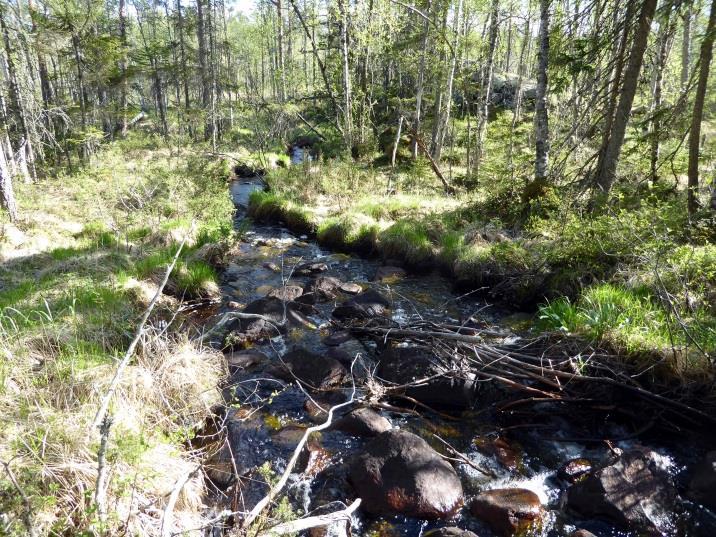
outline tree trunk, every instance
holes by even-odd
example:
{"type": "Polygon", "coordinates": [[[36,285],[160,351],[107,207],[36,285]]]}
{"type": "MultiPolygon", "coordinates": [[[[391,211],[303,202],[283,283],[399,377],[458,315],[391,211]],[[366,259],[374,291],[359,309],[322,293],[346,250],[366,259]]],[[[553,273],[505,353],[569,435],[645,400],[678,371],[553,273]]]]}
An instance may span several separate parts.
{"type": "MultiPolygon", "coordinates": [[[[431,8],[431,1],[428,0],[427,7],[425,14],[425,18],[423,21],[423,32],[421,42],[421,49],[419,66],[418,71],[418,76],[416,84],[416,101],[414,127],[416,133],[420,133],[422,120],[422,102],[424,91],[425,66],[427,51],[427,47],[429,32],[429,20],[431,8]]],[[[418,149],[417,138],[415,138],[412,143],[411,151],[414,159],[418,157],[418,149]]]]}
{"type": "Polygon", "coordinates": [[[662,101],[663,87],[663,74],[666,67],[670,39],[672,28],[670,21],[670,13],[668,10],[660,25],[657,56],[654,63],[651,112],[652,116],[650,138],[650,176],[653,185],[658,181],[658,161],[660,152],[661,124],[660,116],[662,101]]]}
{"type": "Polygon", "coordinates": [[[601,156],[597,166],[598,172],[595,181],[596,192],[597,196],[605,200],[615,179],[617,165],[622,147],[631,110],[636,91],[652,21],[656,8],[657,0],[643,0],[638,19],[636,31],[632,45],[613,125],[605,152],[601,156]]]}
{"type": "Polygon", "coordinates": [[[535,182],[541,184],[546,183],[549,154],[549,135],[547,101],[548,82],[549,36],[549,14],[550,0],[540,0],[540,19],[538,65],[536,93],[535,118],[535,182]]]}
{"type": "Polygon", "coordinates": [[[279,78],[279,85],[278,98],[279,102],[283,102],[286,96],[285,62],[284,55],[284,42],[283,13],[282,0],[274,0],[276,9],[277,25],[277,67],[279,78]]]}
{"type": "Polygon", "coordinates": [[[483,148],[483,143],[485,136],[487,127],[491,94],[494,65],[494,61],[499,25],[499,0],[492,0],[488,42],[488,50],[483,81],[481,108],[478,120],[476,147],[476,156],[474,161],[475,175],[479,177],[479,169],[482,158],[483,148]]]}
{"type": "Polygon", "coordinates": [[[691,33],[692,11],[693,9],[692,2],[688,1],[685,6],[685,11],[683,15],[683,29],[681,55],[681,71],[680,75],[681,89],[683,90],[687,87],[690,76],[691,46],[691,33]]]}
{"type": "Polygon", "coordinates": [[[127,104],[128,84],[127,69],[128,65],[126,21],[126,0],[119,0],[119,7],[118,11],[119,21],[119,34],[121,51],[120,56],[120,74],[121,78],[120,87],[120,100],[119,104],[120,112],[120,132],[122,137],[126,136],[127,130],[127,104]]]}
{"type": "Polygon", "coordinates": [[[0,201],[2,205],[7,211],[11,222],[15,222],[17,219],[17,207],[15,199],[12,181],[12,177],[5,155],[4,149],[0,145],[0,201]]]}
{"type": "Polygon", "coordinates": [[[454,37],[452,47],[452,55],[450,61],[446,92],[446,102],[437,121],[437,134],[434,141],[434,159],[439,162],[441,158],[441,155],[453,105],[453,90],[457,59],[457,55],[460,26],[460,19],[463,1],[459,0],[455,9],[453,25],[454,37]]]}
{"type": "MultiPolygon", "coordinates": [[[[207,61],[208,57],[207,53],[206,34],[206,19],[204,2],[207,0],[197,0],[197,35],[199,70],[201,87],[201,101],[205,114],[210,107],[210,81],[207,72],[207,61]]],[[[206,128],[203,136],[208,140],[210,133],[206,128]]]]}
{"type": "Polygon", "coordinates": [[[344,138],[347,150],[350,152],[353,144],[353,139],[352,132],[353,128],[352,109],[352,96],[350,72],[348,46],[348,25],[349,21],[347,7],[343,0],[338,0],[338,4],[340,13],[340,31],[343,83],[344,105],[344,138]]]}
{"type": "Polygon", "coordinates": [[[36,180],[36,173],[32,148],[32,142],[23,99],[18,82],[16,66],[11,52],[14,48],[11,43],[8,25],[6,19],[5,7],[0,4],[0,24],[6,56],[7,76],[8,80],[9,114],[15,121],[16,125],[15,129],[10,128],[10,137],[14,149],[18,154],[22,153],[26,158],[27,165],[25,176],[26,181],[36,180]]]}
{"type": "Polygon", "coordinates": [[[713,51],[714,40],[716,32],[716,0],[712,1],[706,32],[701,43],[699,62],[699,76],[696,91],[689,135],[688,172],[688,210],[690,217],[696,212],[699,206],[698,194],[699,182],[699,156],[701,141],[701,126],[704,109],[704,104],[707,88],[713,51]]]}

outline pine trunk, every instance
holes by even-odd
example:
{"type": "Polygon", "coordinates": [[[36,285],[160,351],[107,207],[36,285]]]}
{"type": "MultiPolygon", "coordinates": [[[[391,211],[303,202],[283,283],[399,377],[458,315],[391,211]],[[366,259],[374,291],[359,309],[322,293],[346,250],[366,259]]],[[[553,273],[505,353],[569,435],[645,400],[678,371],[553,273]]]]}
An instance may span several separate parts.
{"type": "Polygon", "coordinates": [[[636,29],[619,99],[619,103],[616,109],[614,120],[605,152],[601,156],[601,161],[598,165],[598,174],[595,181],[596,192],[598,196],[605,199],[610,190],[616,175],[616,170],[625,136],[626,130],[634,99],[652,22],[656,10],[657,0],[644,0],[640,10],[636,29]]]}
{"type": "Polygon", "coordinates": [[[704,108],[704,103],[707,89],[716,31],[716,0],[712,0],[706,32],[701,43],[699,62],[699,74],[694,103],[689,137],[688,176],[688,212],[691,217],[699,208],[698,192],[699,186],[699,156],[701,140],[701,130],[704,108]]]}
{"type": "Polygon", "coordinates": [[[535,182],[542,184],[546,183],[549,154],[549,135],[547,101],[548,81],[549,35],[549,14],[550,0],[540,0],[540,19],[538,65],[536,94],[535,117],[535,182]]]}

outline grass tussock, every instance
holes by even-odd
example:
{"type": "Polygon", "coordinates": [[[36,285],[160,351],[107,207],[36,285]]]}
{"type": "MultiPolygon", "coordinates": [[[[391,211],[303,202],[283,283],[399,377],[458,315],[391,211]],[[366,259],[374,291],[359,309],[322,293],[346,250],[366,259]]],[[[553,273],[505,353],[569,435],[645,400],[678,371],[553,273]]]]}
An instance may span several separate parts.
{"type": "MultiPolygon", "coordinates": [[[[16,225],[0,221],[0,460],[6,462],[30,502],[31,520],[39,535],[104,533],[108,534],[159,535],[162,510],[176,481],[196,466],[198,454],[185,450],[193,431],[219,399],[217,385],[223,374],[222,356],[194,344],[172,329],[149,329],[123,377],[110,409],[113,420],[107,452],[109,470],[108,519],[100,522],[93,499],[97,469],[98,434],[90,424],[143,311],[156,292],[158,283],[185,236],[186,244],[151,324],[170,319],[180,300],[217,294],[215,255],[231,244],[233,207],[226,188],[227,165],[168,148],[159,142],[136,135],[102,149],[87,167],[30,185],[17,185],[21,219],[16,225]]],[[[175,530],[201,526],[203,479],[197,474],[183,488],[175,512],[175,530]]],[[[0,511],[9,515],[6,535],[25,535],[24,513],[28,510],[5,472],[0,477],[0,511]]]]}

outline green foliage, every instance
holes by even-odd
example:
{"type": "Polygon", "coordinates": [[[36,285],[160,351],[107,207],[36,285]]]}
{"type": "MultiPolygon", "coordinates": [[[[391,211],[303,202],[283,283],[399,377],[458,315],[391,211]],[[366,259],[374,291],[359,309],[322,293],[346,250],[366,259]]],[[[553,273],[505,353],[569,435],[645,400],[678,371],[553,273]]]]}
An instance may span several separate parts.
{"type": "Polygon", "coordinates": [[[540,328],[580,334],[599,342],[607,342],[619,349],[631,354],[666,351],[673,348],[691,347],[692,351],[699,353],[703,351],[711,353],[716,349],[716,324],[713,319],[701,311],[679,323],[669,312],[646,288],[634,289],[608,284],[597,284],[586,289],[574,304],[565,298],[554,300],[541,307],[538,314],[540,328]]]}

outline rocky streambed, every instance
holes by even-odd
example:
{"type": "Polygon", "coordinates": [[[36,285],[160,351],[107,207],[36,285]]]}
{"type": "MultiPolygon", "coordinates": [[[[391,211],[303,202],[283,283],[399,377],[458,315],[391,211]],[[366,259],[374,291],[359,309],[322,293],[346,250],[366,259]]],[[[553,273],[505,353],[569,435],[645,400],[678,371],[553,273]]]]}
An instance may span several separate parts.
{"type": "MultiPolygon", "coordinates": [[[[226,322],[210,332],[211,343],[224,349],[230,373],[223,390],[227,405],[217,413],[214,448],[205,468],[218,507],[241,513],[250,511],[282,474],[307,428],[326,420],[330,407],[355,399],[340,409],[329,428],[310,436],[270,519],[260,520],[265,529],[282,521],[337,511],[361,497],[361,506],[349,519],[303,531],[308,536],[376,535],[491,536],[511,535],[580,536],[655,535],[716,536],[716,452],[702,436],[642,432],[607,412],[580,414],[578,405],[562,411],[547,403],[507,409],[503,403],[517,398],[507,390],[493,390],[491,381],[469,375],[458,380],[433,373],[455,364],[436,364],[433,351],[407,338],[401,340],[356,334],[345,326],[387,321],[396,329],[414,322],[461,326],[505,344],[518,345],[529,333],[529,316],[502,311],[470,296],[453,294],[451,283],[437,274],[414,276],[389,263],[327,252],[306,237],[295,237],[281,226],[252,225],[223,273],[223,305],[208,327],[223,318],[226,322]]],[[[264,187],[259,180],[236,180],[231,189],[242,220],[251,191],[264,187]]]]}

